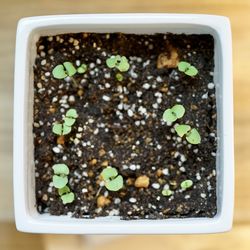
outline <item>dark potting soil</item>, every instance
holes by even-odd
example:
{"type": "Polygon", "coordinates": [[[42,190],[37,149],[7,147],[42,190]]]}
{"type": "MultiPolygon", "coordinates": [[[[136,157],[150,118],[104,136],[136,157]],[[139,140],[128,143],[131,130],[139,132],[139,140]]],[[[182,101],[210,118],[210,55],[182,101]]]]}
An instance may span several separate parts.
{"type": "Polygon", "coordinates": [[[190,35],[158,34],[152,35],[80,33],[41,37],[37,43],[37,54],[34,67],[34,145],[37,210],[41,213],[49,213],[55,215],[66,215],[76,217],[92,217],[112,215],[119,215],[123,219],[135,219],[139,218],[156,219],[175,217],[213,217],[216,213],[216,103],[213,79],[214,61],[214,41],[211,35],[190,35]],[[70,170],[68,185],[75,195],[74,202],[64,205],[52,183],[53,172],[52,166],[57,163],[66,163],[70,170]],[[179,60],[188,61],[200,71],[195,77],[188,76],[174,68],[157,68],[158,56],[162,53],[170,54],[173,49],[178,55],[179,60]],[[69,78],[61,80],[53,78],[52,71],[55,66],[69,60],[76,66],[84,63],[88,65],[87,73],[73,75],[78,87],[77,89],[69,78]],[[69,108],[75,108],[79,116],[72,128],[72,132],[63,138],[52,133],[53,122],[60,121],[69,108]],[[107,166],[115,167],[124,179],[124,187],[116,192],[108,191],[101,181],[100,172],[107,166]],[[190,144],[183,138],[178,137],[173,127],[175,123],[185,123],[197,129],[201,136],[201,143],[197,145],[190,144]],[[124,78],[121,82],[116,79],[117,70],[108,68],[105,59],[117,54],[127,56],[130,66],[129,71],[122,73],[124,78]],[[185,116],[170,126],[162,120],[163,111],[176,104],[182,104],[186,110],[185,116]],[[144,188],[135,187],[135,180],[141,176],[149,180],[149,185],[144,188]],[[185,190],[181,190],[180,183],[188,179],[193,181],[193,186],[185,190]],[[174,191],[171,196],[162,196],[163,187],[174,191]]]}

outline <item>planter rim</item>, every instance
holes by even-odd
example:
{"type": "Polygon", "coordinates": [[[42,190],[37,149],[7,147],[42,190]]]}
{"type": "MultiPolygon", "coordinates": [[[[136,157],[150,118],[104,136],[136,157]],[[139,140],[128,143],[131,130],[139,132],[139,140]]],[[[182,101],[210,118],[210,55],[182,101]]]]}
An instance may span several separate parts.
{"type": "Polygon", "coordinates": [[[16,38],[14,90],[14,127],[13,156],[14,168],[13,173],[15,216],[16,226],[19,231],[38,233],[89,234],[168,234],[211,233],[222,232],[230,230],[232,226],[234,197],[234,164],[233,131],[233,99],[232,76],[232,44],[230,23],[227,17],[213,15],[193,14],[133,13],[125,13],[123,14],[93,14],[59,15],[28,17],[21,19],[18,24],[16,38]],[[119,220],[115,217],[107,217],[92,219],[77,219],[64,216],[54,216],[38,213],[32,202],[34,187],[30,169],[35,166],[30,161],[34,152],[30,150],[28,137],[31,133],[31,125],[28,119],[28,108],[33,104],[28,99],[32,81],[30,66],[32,62],[30,59],[32,39],[42,34],[55,34],[64,33],[70,30],[74,32],[90,30],[97,32],[104,29],[114,32],[114,30],[121,30],[121,32],[134,31],[141,31],[159,32],[163,30],[172,32],[176,29],[179,33],[184,30],[196,33],[209,33],[214,36],[217,49],[218,62],[215,61],[219,80],[215,80],[216,90],[216,101],[219,106],[218,110],[219,130],[219,157],[216,165],[219,178],[219,184],[217,178],[217,193],[219,210],[214,218],[194,218],[151,220],[131,220],[127,221],[119,220]]]}

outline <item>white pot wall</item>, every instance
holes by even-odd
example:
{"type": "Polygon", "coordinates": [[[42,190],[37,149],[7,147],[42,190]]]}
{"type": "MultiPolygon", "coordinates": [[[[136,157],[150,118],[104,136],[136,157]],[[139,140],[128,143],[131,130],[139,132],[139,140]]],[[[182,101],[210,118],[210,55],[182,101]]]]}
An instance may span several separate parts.
{"type": "Polygon", "coordinates": [[[234,163],[233,140],[233,113],[231,32],[229,20],[225,17],[208,15],[178,14],[93,14],[89,15],[71,15],[49,16],[25,18],[19,21],[17,30],[15,68],[14,124],[14,196],[16,225],[19,231],[43,233],[88,234],[169,234],[192,233],[210,233],[227,231],[231,228],[233,217],[234,189],[234,163]],[[39,214],[35,207],[35,187],[32,126],[33,114],[33,66],[35,55],[35,44],[40,35],[52,35],[71,32],[111,32],[142,33],[146,34],[173,32],[173,33],[200,34],[204,33],[213,35],[215,42],[215,66],[214,79],[216,90],[218,134],[217,175],[217,184],[218,214],[213,218],[197,218],[150,220],[138,220],[124,221],[116,217],[107,217],[92,219],[77,219],[64,216],[52,216],[48,214],[39,214]]]}

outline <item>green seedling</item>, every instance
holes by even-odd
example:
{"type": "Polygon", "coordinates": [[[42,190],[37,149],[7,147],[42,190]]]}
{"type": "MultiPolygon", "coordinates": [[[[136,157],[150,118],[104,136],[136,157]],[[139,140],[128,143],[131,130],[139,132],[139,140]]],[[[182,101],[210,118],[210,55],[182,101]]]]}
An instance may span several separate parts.
{"type": "Polygon", "coordinates": [[[60,189],[64,187],[65,187],[68,182],[68,178],[67,175],[69,174],[69,170],[67,166],[68,165],[62,164],[54,164],[52,168],[54,172],[53,179],[53,184],[56,188],[60,189]]]}
{"type": "Polygon", "coordinates": [[[70,76],[76,75],[74,74],[78,71],[76,69],[71,62],[65,62],[62,64],[60,64],[55,67],[52,72],[53,77],[57,79],[63,79],[67,77],[68,76],[72,77],[70,76]]]}
{"type": "Polygon", "coordinates": [[[86,72],[87,70],[87,65],[86,64],[82,64],[81,66],[77,68],[77,73],[82,74],[86,72]]]}
{"type": "Polygon", "coordinates": [[[64,204],[72,203],[73,202],[75,197],[74,193],[69,190],[71,189],[67,186],[62,187],[64,188],[58,189],[58,192],[60,196],[63,203],[64,204]]]}
{"type": "Polygon", "coordinates": [[[74,194],[67,185],[68,181],[69,169],[67,165],[65,164],[54,164],[52,168],[54,172],[53,179],[53,183],[54,187],[58,188],[58,193],[63,203],[63,204],[72,203],[74,200],[75,196],[74,194]]]}
{"type": "Polygon", "coordinates": [[[177,132],[178,136],[182,137],[188,133],[191,129],[192,128],[188,125],[179,125],[175,126],[175,131],[177,132]]]}
{"type": "Polygon", "coordinates": [[[70,189],[67,185],[62,188],[58,189],[58,194],[61,196],[70,192],[70,189]]]}
{"type": "Polygon", "coordinates": [[[175,125],[175,130],[180,137],[186,136],[186,140],[191,144],[199,144],[201,142],[201,138],[199,133],[195,128],[191,129],[192,128],[188,125],[177,125],[176,127],[175,125]]]}
{"type": "Polygon", "coordinates": [[[109,190],[112,191],[116,191],[120,190],[123,186],[123,177],[120,175],[118,175],[118,170],[117,172],[116,168],[110,167],[108,167],[102,170],[104,171],[101,172],[101,176],[103,179],[105,183],[105,187],[109,190]]]}
{"type": "Polygon", "coordinates": [[[62,135],[66,135],[70,133],[71,131],[71,127],[66,125],[66,124],[55,123],[52,128],[52,131],[53,133],[61,136],[62,135]]]}
{"type": "Polygon", "coordinates": [[[122,81],[123,79],[123,75],[121,73],[117,73],[116,75],[116,79],[119,81],[122,81]]]}
{"type": "Polygon", "coordinates": [[[186,181],[182,181],[181,184],[180,183],[182,189],[185,190],[189,188],[193,185],[193,181],[191,180],[184,180],[186,181]]]}
{"type": "Polygon", "coordinates": [[[163,189],[162,191],[162,195],[165,196],[170,196],[174,193],[169,189],[163,189]]]}
{"type": "Polygon", "coordinates": [[[109,68],[117,68],[120,72],[124,72],[128,71],[128,70],[130,66],[126,57],[125,56],[115,55],[117,56],[112,55],[111,57],[106,60],[106,63],[109,68]]]}
{"type": "MultiPolygon", "coordinates": [[[[117,55],[115,56],[113,55],[107,59],[106,62],[107,66],[112,69],[114,68],[121,72],[125,72],[128,71],[130,66],[126,57],[124,56],[117,55]]],[[[115,76],[118,81],[122,81],[123,79],[123,75],[121,73],[117,73],[116,76],[115,76]]]]}
{"type": "Polygon", "coordinates": [[[186,134],[186,139],[189,143],[194,144],[199,144],[201,142],[201,138],[199,132],[194,128],[192,129],[191,130],[191,131],[186,134]]]}
{"type": "Polygon", "coordinates": [[[65,117],[63,119],[63,123],[55,123],[52,128],[52,132],[60,136],[62,135],[66,135],[70,133],[72,129],[72,125],[75,123],[76,119],[78,116],[77,111],[74,109],[69,109],[66,113],[65,117]]]}
{"type": "Polygon", "coordinates": [[[72,202],[74,201],[75,197],[74,193],[72,192],[64,194],[61,196],[61,197],[63,204],[73,203],[72,202]]]}
{"type": "Polygon", "coordinates": [[[198,70],[193,66],[189,63],[184,61],[182,61],[178,63],[178,70],[185,73],[186,75],[190,76],[194,76],[198,74],[198,70]]]}
{"type": "Polygon", "coordinates": [[[185,113],[185,109],[182,105],[178,104],[175,105],[171,108],[165,110],[163,114],[163,117],[162,117],[165,122],[167,122],[171,123],[177,120],[178,119],[183,117],[185,113]]]}
{"type": "Polygon", "coordinates": [[[52,74],[54,78],[59,79],[63,79],[67,77],[70,77],[75,87],[78,87],[78,85],[73,77],[76,73],[82,74],[86,72],[87,70],[87,65],[85,64],[83,64],[76,69],[72,63],[67,61],[62,64],[57,65],[52,71],[52,74]]]}

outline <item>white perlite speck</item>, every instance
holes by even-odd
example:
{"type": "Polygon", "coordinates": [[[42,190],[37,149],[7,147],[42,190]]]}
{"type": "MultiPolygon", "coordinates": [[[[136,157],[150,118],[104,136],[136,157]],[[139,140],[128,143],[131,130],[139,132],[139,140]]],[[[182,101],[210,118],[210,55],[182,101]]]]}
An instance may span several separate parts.
{"type": "Polygon", "coordinates": [[[153,183],[152,186],[154,189],[159,189],[160,188],[160,184],[158,183],[153,183]]]}
{"type": "Polygon", "coordinates": [[[202,193],[200,194],[201,198],[206,198],[206,194],[204,193],[202,193]]]}
{"type": "Polygon", "coordinates": [[[82,193],[87,193],[88,191],[88,189],[87,188],[83,188],[82,191],[82,193]]]}
{"type": "Polygon", "coordinates": [[[57,147],[53,147],[52,151],[53,149],[53,152],[58,153],[60,153],[60,149],[57,147]]]}
{"type": "Polygon", "coordinates": [[[132,197],[132,198],[129,199],[129,202],[134,203],[136,203],[137,200],[136,199],[132,197]]]}
{"type": "Polygon", "coordinates": [[[46,63],[46,60],[45,59],[41,61],[41,65],[43,65],[43,67],[46,63]]]}
{"type": "Polygon", "coordinates": [[[130,108],[127,112],[128,116],[131,117],[133,116],[133,112],[130,108]]]}
{"type": "Polygon", "coordinates": [[[108,96],[105,95],[101,98],[105,101],[110,101],[112,99],[108,96]]]}
{"type": "Polygon", "coordinates": [[[206,94],[203,94],[201,98],[203,99],[207,99],[208,97],[208,93],[204,93],[206,94]]]}
{"type": "Polygon", "coordinates": [[[136,165],[132,164],[132,166],[131,164],[129,168],[131,169],[129,170],[134,170],[132,171],[136,170],[136,165]]]}
{"type": "Polygon", "coordinates": [[[214,87],[214,83],[208,83],[207,87],[209,88],[207,89],[213,89],[214,87]]]}
{"type": "Polygon", "coordinates": [[[144,84],[143,85],[144,90],[145,89],[149,89],[150,88],[150,84],[146,83],[144,84]]]}
{"type": "Polygon", "coordinates": [[[166,168],[162,170],[162,172],[164,175],[168,175],[169,174],[169,170],[166,168]]]}

